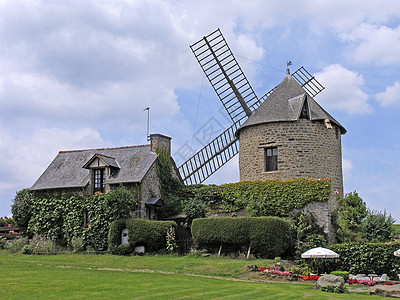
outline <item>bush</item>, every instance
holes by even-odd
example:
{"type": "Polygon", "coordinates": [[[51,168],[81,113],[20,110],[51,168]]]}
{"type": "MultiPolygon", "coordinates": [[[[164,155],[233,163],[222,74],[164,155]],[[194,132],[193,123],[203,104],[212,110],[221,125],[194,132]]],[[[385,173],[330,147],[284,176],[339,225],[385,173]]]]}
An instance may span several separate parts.
{"type": "Polygon", "coordinates": [[[377,274],[387,274],[392,277],[392,276],[396,277],[400,272],[400,262],[399,258],[393,255],[394,251],[398,250],[400,246],[399,242],[394,242],[390,243],[348,243],[331,245],[329,248],[339,254],[341,258],[335,259],[324,259],[326,270],[346,270],[352,274],[368,274],[372,273],[377,274]]]}
{"type": "Polygon", "coordinates": [[[347,281],[349,278],[349,272],[345,271],[332,271],[331,274],[334,275],[343,277],[345,282],[347,282],[347,281]]]}
{"type": "Polygon", "coordinates": [[[277,217],[261,217],[257,218],[245,217],[233,218],[229,217],[223,218],[217,218],[195,219],[192,225],[192,234],[196,242],[199,249],[203,248],[215,251],[221,244],[225,250],[242,251],[250,246],[256,255],[271,258],[282,255],[288,249],[289,235],[289,222],[277,217]]]}
{"type": "Polygon", "coordinates": [[[390,241],[395,234],[395,230],[392,224],[396,221],[390,215],[386,215],[386,211],[382,212],[369,210],[367,216],[364,221],[362,226],[363,232],[362,234],[363,238],[370,242],[383,242],[390,241]]]}
{"type": "Polygon", "coordinates": [[[4,237],[0,237],[0,250],[5,248],[6,243],[6,239],[4,237]]]}
{"type": "Polygon", "coordinates": [[[7,241],[5,245],[5,249],[9,250],[12,253],[16,253],[21,251],[23,247],[29,243],[28,238],[26,237],[22,238],[21,238],[10,241],[7,241]]]}
{"type": "Polygon", "coordinates": [[[206,216],[206,212],[207,212],[205,204],[198,198],[189,198],[189,199],[185,204],[183,208],[183,212],[187,217],[187,221],[190,225],[192,221],[192,220],[198,218],[203,218],[206,216]]]}
{"type": "Polygon", "coordinates": [[[22,226],[27,226],[31,217],[32,213],[31,204],[32,206],[32,195],[29,189],[24,189],[22,190],[17,192],[15,197],[13,200],[13,204],[11,209],[13,217],[17,225],[22,226]]]}
{"type": "Polygon", "coordinates": [[[176,223],[172,221],[153,221],[142,219],[130,218],[132,219],[125,219],[114,221],[111,225],[108,236],[109,244],[109,249],[112,254],[125,255],[133,254],[134,248],[136,246],[145,246],[147,252],[152,252],[157,251],[166,247],[166,234],[170,227],[176,228],[176,223]],[[121,245],[121,232],[123,228],[128,228],[128,244],[121,245]]]}

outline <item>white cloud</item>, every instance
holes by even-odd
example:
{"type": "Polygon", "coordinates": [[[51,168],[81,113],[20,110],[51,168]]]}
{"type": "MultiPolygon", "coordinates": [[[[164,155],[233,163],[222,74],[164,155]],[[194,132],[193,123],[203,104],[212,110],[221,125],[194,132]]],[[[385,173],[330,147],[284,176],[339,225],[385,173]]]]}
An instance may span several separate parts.
{"type": "Polygon", "coordinates": [[[364,82],[363,76],[357,73],[349,70],[339,64],[335,64],[324,68],[321,72],[315,74],[315,77],[326,87],[324,91],[318,95],[317,99],[320,104],[328,109],[344,111],[350,114],[367,114],[372,112],[372,108],[368,102],[369,96],[362,89],[364,82]]]}
{"type": "Polygon", "coordinates": [[[13,136],[12,133],[4,130],[0,131],[0,157],[4,158],[0,164],[1,175],[0,176],[0,194],[8,191],[13,193],[16,190],[26,187],[30,187],[55,157],[59,150],[66,150],[88,148],[92,148],[104,146],[103,141],[100,135],[96,130],[89,128],[81,128],[77,130],[71,131],[55,128],[44,128],[36,131],[30,135],[26,135],[18,138],[13,136]]]}
{"type": "Polygon", "coordinates": [[[396,103],[400,103],[400,82],[396,81],[392,86],[388,86],[385,91],[380,93],[376,94],[376,98],[381,104],[384,107],[390,106],[396,103]]]}
{"type": "Polygon", "coordinates": [[[367,63],[374,63],[381,66],[396,64],[400,64],[400,25],[396,28],[392,28],[382,25],[381,26],[368,24],[361,24],[361,25],[352,30],[348,33],[342,35],[342,39],[351,43],[350,49],[348,51],[348,55],[351,60],[355,62],[364,64],[367,63]]]}

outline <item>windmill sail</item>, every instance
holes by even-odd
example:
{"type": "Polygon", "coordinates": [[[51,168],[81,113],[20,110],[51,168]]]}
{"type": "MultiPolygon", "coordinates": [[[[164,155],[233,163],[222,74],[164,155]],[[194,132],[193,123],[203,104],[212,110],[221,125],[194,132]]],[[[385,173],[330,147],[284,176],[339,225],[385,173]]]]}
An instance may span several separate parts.
{"type": "MultiPolygon", "coordinates": [[[[201,183],[214,173],[239,152],[238,140],[234,133],[240,126],[251,114],[256,109],[272,94],[275,88],[271,90],[262,97],[258,99],[255,93],[237,62],[232,52],[219,29],[218,29],[190,46],[205,75],[208,79],[234,124],[230,127],[195,154],[178,168],[180,174],[185,184],[197,184],[201,183]]],[[[299,84],[313,97],[325,88],[309,73],[302,67],[292,74],[292,75],[299,84]]]]}
{"type": "Polygon", "coordinates": [[[314,97],[324,89],[325,87],[316,80],[314,76],[313,76],[303,67],[301,67],[292,74],[292,76],[302,87],[310,96],[314,97]]]}
{"type": "Polygon", "coordinates": [[[234,124],[240,123],[250,115],[261,103],[258,99],[229,47],[220,30],[218,29],[190,46],[203,71],[208,79],[229,115],[234,124]]]}
{"type": "MultiPolygon", "coordinates": [[[[310,96],[314,97],[322,91],[325,87],[314,78],[316,77],[312,76],[303,66],[296,71],[291,75],[310,96]]],[[[265,101],[273,92],[276,88],[275,86],[274,88],[269,91],[263,96],[259,99],[261,103],[265,101]]]]}
{"type": "Polygon", "coordinates": [[[207,145],[195,154],[178,168],[180,174],[185,184],[198,184],[202,182],[214,173],[228,161],[238,153],[238,140],[235,136],[235,133],[238,128],[237,124],[234,124],[218,136],[207,145]]]}

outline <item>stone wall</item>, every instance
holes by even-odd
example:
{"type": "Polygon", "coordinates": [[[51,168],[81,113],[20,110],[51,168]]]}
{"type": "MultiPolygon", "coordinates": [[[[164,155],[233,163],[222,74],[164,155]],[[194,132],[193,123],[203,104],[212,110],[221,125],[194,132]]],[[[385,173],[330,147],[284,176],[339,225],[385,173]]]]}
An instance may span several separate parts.
{"type": "Polygon", "coordinates": [[[140,210],[138,214],[138,217],[143,218],[147,218],[146,206],[145,205],[146,201],[153,197],[161,197],[161,193],[159,179],[157,175],[156,167],[156,163],[154,163],[144,177],[141,184],[140,199],[140,205],[139,203],[140,210]]]}

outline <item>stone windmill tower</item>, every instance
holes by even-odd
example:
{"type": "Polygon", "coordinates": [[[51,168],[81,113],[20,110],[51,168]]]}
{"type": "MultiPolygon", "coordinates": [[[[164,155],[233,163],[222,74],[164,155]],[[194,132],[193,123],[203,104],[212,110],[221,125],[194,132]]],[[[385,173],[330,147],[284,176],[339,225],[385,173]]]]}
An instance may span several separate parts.
{"type": "Polygon", "coordinates": [[[287,75],[270,96],[252,114],[235,133],[240,142],[239,161],[240,181],[277,179],[284,180],[298,178],[332,178],[332,190],[343,194],[341,135],[346,133],[346,129],[318,104],[298,83],[287,71],[287,75]]]}

